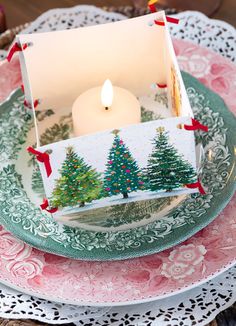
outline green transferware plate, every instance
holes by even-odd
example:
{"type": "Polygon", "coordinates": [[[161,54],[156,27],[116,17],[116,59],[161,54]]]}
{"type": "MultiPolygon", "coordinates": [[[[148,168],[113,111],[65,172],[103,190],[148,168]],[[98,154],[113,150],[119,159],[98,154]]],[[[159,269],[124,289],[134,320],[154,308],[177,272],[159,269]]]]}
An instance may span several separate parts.
{"type": "MultiPolygon", "coordinates": [[[[39,209],[39,205],[42,201],[42,181],[35,161],[27,154],[26,147],[34,144],[34,131],[31,113],[24,110],[22,93],[19,89],[5,102],[0,107],[0,223],[11,232],[19,238],[33,246],[42,250],[64,256],[86,260],[112,260],[132,258],[159,252],[183,241],[210,223],[228,203],[235,190],[235,158],[234,154],[236,119],[229,111],[220,97],[205,87],[190,75],[182,73],[188,94],[196,119],[209,127],[208,133],[196,132],[196,142],[203,145],[205,155],[201,170],[201,178],[207,192],[204,196],[196,194],[186,196],[157,199],[136,203],[125,204],[96,211],[95,215],[86,214],[76,219],[77,228],[65,226],[55,221],[52,216],[44,213],[39,209]]],[[[70,129],[71,116],[55,115],[52,110],[38,112],[38,119],[42,121],[43,132],[40,143],[47,143],[68,138],[70,129]]],[[[143,121],[156,119],[156,114],[143,107],[143,121]]],[[[165,105],[165,99],[161,94],[157,100],[165,105]]]]}

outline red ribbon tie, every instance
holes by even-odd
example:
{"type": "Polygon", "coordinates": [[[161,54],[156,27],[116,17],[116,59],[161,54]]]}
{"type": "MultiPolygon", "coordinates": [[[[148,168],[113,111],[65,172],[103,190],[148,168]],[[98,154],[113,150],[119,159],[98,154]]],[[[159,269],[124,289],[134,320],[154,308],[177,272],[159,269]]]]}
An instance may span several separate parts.
{"type": "Polygon", "coordinates": [[[202,193],[202,195],[206,194],[206,193],[200,182],[199,178],[198,181],[195,183],[190,184],[186,184],[186,187],[192,189],[198,188],[198,189],[201,195],[202,193]]]}
{"type": "Polygon", "coordinates": [[[166,88],[167,86],[167,84],[161,84],[157,83],[156,85],[160,88],[166,88]]]}
{"type": "Polygon", "coordinates": [[[157,1],[158,0],[151,0],[149,1],[148,2],[148,6],[151,12],[154,13],[157,11],[155,5],[157,1]]]}
{"type": "Polygon", "coordinates": [[[185,125],[184,123],[184,129],[189,130],[201,130],[207,132],[208,132],[208,126],[206,126],[200,123],[199,121],[192,118],[192,125],[185,125]]]}
{"type": "MultiPolygon", "coordinates": [[[[39,104],[40,103],[38,99],[36,99],[33,104],[34,106],[35,109],[39,104]]],[[[31,109],[31,108],[30,104],[26,101],[26,98],[24,101],[24,105],[29,108],[31,109]]]]}
{"type": "Polygon", "coordinates": [[[13,56],[16,52],[19,52],[25,50],[28,46],[25,42],[22,46],[17,43],[14,43],[10,49],[9,54],[8,52],[7,58],[8,62],[10,62],[13,56]]]}
{"type": "Polygon", "coordinates": [[[48,210],[49,205],[48,200],[45,198],[43,202],[40,206],[42,210],[46,210],[48,212],[53,214],[54,213],[59,209],[57,208],[49,208],[48,210]]]}
{"type": "MultiPolygon", "coordinates": [[[[167,22],[175,24],[178,24],[179,23],[179,19],[173,17],[167,16],[166,17],[167,22]]],[[[154,20],[154,23],[157,25],[161,26],[165,26],[165,22],[161,20],[154,20]]]]}
{"type": "Polygon", "coordinates": [[[167,16],[166,17],[167,22],[175,24],[178,24],[179,23],[179,19],[173,17],[167,16]]]}
{"type": "Polygon", "coordinates": [[[164,21],[154,20],[154,23],[157,25],[161,26],[165,26],[165,22],[164,21]]]}
{"type": "Polygon", "coordinates": [[[39,162],[44,163],[45,168],[47,176],[48,178],[51,175],[52,171],[51,165],[50,162],[50,157],[47,153],[43,153],[36,150],[32,147],[28,147],[27,150],[29,152],[34,155],[36,155],[36,158],[39,162]]]}
{"type": "Polygon", "coordinates": [[[149,4],[148,6],[151,12],[154,13],[156,12],[156,8],[154,4],[149,4]]]}

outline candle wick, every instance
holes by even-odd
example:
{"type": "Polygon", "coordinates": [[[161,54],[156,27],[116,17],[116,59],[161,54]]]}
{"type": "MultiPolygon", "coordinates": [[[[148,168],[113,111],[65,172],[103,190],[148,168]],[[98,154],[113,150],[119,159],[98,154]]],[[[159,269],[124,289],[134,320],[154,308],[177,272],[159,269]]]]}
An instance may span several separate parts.
{"type": "Polygon", "coordinates": [[[109,110],[109,107],[107,106],[106,105],[105,110],[109,110]]]}

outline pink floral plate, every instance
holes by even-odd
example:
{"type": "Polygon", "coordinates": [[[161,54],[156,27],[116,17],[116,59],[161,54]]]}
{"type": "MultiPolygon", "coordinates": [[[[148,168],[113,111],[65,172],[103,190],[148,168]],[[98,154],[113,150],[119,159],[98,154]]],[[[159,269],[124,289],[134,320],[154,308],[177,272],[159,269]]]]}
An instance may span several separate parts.
{"type": "MultiPolygon", "coordinates": [[[[0,281],[23,292],[59,302],[66,302],[79,305],[116,305],[136,303],[157,299],[179,293],[198,285],[217,275],[234,264],[236,260],[236,206],[235,195],[228,205],[212,223],[186,241],[172,248],[150,256],[122,261],[108,262],[90,262],[74,260],[43,252],[33,248],[12,236],[0,226],[0,281]]],[[[232,111],[236,112],[235,96],[234,95],[236,67],[229,61],[209,50],[181,40],[175,40],[175,48],[181,68],[193,75],[214,91],[220,94],[232,111]]],[[[0,63],[0,84],[5,86],[0,90],[0,100],[6,98],[14,88],[20,85],[20,74],[18,60],[14,59],[10,66],[4,62],[0,63]]]]}

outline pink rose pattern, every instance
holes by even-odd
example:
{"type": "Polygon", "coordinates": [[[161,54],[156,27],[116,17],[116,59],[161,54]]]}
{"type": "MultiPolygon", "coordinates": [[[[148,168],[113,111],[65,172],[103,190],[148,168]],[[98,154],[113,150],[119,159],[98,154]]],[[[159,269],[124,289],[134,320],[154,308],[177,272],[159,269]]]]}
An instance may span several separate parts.
{"type": "Polygon", "coordinates": [[[30,258],[32,259],[27,259],[24,261],[16,261],[12,260],[7,263],[6,265],[6,269],[11,273],[13,277],[20,278],[24,278],[29,279],[33,278],[41,273],[43,266],[43,264],[39,259],[35,258],[30,258]]]}
{"type": "Polygon", "coordinates": [[[199,264],[202,262],[207,251],[205,247],[202,245],[187,244],[187,245],[178,246],[177,248],[171,251],[169,257],[168,256],[169,262],[163,263],[162,268],[161,274],[166,276],[167,278],[171,278],[176,280],[184,278],[189,275],[194,274],[195,270],[194,266],[199,264]]]}
{"type": "Polygon", "coordinates": [[[189,275],[193,274],[194,273],[194,269],[193,266],[177,262],[172,263],[170,262],[166,262],[168,263],[163,263],[161,274],[167,277],[167,278],[171,278],[175,280],[182,279],[189,275]]]}
{"type": "Polygon", "coordinates": [[[230,108],[232,111],[236,111],[236,104],[232,95],[235,88],[235,82],[236,66],[234,65],[228,60],[210,50],[198,46],[182,40],[175,40],[174,43],[175,52],[177,53],[178,57],[178,61],[180,65],[181,69],[188,72],[200,80],[204,84],[211,89],[217,93],[221,95],[225,102],[230,108]]]}
{"type": "Polygon", "coordinates": [[[171,252],[169,258],[170,261],[178,263],[193,265],[196,265],[200,263],[204,258],[205,253],[207,252],[204,246],[200,245],[196,246],[192,244],[188,244],[188,245],[181,246],[171,252]]]}
{"type": "Polygon", "coordinates": [[[6,62],[7,61],[0,62],[0,72],[1,70],[0,79],[0,86],[1,84],[0,91],[0,103],[5,99],[6,99],[11,92],[22,84],[22,81],[20,71],[20,67],[19,60],[17,56],[15,56],[10,63],[6,62]]]}
{"type": "Polygon", "coordinates": [[[196,78],[200,78],[205,76],[205,75],[209,73],[210,69],[210,61],[208,57],[203,57],[199,54],[194,54],[193,52],[190,57],[182,56],[181,55],[179,51],[178,61],[180,64],[183,70],[187,71],[191,71],[191,72],[196,78]]]}
{"type": "Polygon", "coordinates": [[[23,242],[18,240],[11,235],[11,234],[2,229],[0,231],[0,255],[1,259],[7,260],[11,260],[13,259],[17,261],[21,261],[29,257],[32,249],[23,242]]]}
{"type": "MultiPolygon", "coordinates": [[[[133,300],[164,295],[192,285],[202,279],[207,279],[225,266],[229,266],[235,262],[236,239],[236,194],[228,205],[215,221],[191,238],[181,244],[163,252],[145,257],[118,262],[94,262],[78,261],[57,256],[34,249],[15,238],[0,226],[0,280],[16,286],[30,290],[39,295],[45,295],[50,298],[60,298],[76,302],[113,302],[133,300]]],[[[179,57],[181,67],[196,76],[209,87],[219,93],[232,110],[236,113],[236,105],[234,99],[233,83],[236,72],[236,67],[225,59],[210,51],[184,41],[177,40],[174,44],[179,57]]],[[[15,59],[14,68],[7,63],[0,63],[0,82],[2,86],[6,80],[5,89],[1,88],[0,98],[6,98],[9,94],[20,82],[19,62],[15,59]],[[8,79],[9,72],[13,76],[8,79]]]]}

